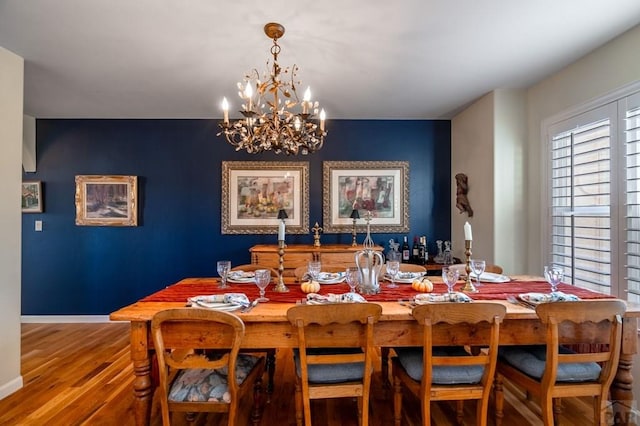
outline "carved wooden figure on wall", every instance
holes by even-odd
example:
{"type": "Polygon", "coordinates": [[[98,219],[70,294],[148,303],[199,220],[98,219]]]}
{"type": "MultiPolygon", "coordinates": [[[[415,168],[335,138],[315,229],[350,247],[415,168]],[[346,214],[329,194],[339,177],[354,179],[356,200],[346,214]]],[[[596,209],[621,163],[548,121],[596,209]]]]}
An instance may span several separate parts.
{"type": "Polygon", "coordinates": [[[456,183],[456,207],[460,210],[460,214],[461,213],[467,212],[469,217],[473,217],[473,210],[471,206],[467,197],[468,189],[468,178],[464,173],[459,173],[455,175],[456,183]]]}

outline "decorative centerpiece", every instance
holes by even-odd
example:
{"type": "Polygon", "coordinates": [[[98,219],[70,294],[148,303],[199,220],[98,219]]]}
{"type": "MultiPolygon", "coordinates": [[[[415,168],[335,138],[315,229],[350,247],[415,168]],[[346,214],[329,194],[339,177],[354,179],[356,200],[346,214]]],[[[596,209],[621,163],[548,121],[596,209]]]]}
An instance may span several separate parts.
{"type": "Polygon", "coordinates": [[[465,271],[466,273],[465,284],[462,289],[463,292],[476,292],[478,291],[471,281],[471,276],[470,274],[472,269],[470,265],[471,252],[472,244],[472,232],[471,225],[466,221],[464,226],[465,242],[465,271]]]}
{"type": "Polygon", "coordinates": [[[285,224],[284,220],[288,218],[285,209],[280,209],[277,217],[280,222],[278,229],[278,257],[279,259],[278,276],[276,284],[273,290],[280,293],[284,292],[288,292],[289,290],[284,283],[283,277],[284,273],[284,257],[286,244],[285,243],[285,224]]]}
{"type": "Polygon", "coordinates": [[[378,279],[381,270],[384,263],[384,257],[380,252],[373,250],[374,244],[370,234],[370,222],[372,218],[371,212],[367,211],[365,218],[367,225],[367,234],[363,244],[363,250],[355,252],[355,262],[358,269],[360,280],[359,291],[363,294],[376,294],[380,292],[380,285],[378,279]]]}

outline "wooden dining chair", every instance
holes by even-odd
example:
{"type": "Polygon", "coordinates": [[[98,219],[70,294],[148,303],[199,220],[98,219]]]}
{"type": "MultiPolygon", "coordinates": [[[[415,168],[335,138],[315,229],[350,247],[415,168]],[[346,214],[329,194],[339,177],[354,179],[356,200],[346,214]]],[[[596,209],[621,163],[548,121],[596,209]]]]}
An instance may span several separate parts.
{"type": "MultiPolygon", "coordinates": [[[[267,357],[267,371],[268,375],[267,390],[269,400],[274,391],[275,383],[275,377],[276,361],[275,356],[276,352],[275,348],[265,348],[261,349],[255,349],[250,352],[265,352],[267,357]]],[[[278,276],[278,271],[271,267],[259,264],[244,264],[242,265],[238,265],[232,268],[231,271],[236,271],[240,270],[246,272],[254,272],[257,270],[263,269],[270,270],[272,279],[276,279],[278,276]]],[[[251,285],[255,283],[250,280],[251,285]]]]}
{"type": "Polygon", "coordinates": [[[392,373],[394,380],[394,418],[396,426],[400,426],[402,414],[402,391],[404,386],[418,397],[421,404],[422,418],[422,425],[430,425],[430,401],[457,401],[457,419],[460,424],[463,417],[463,400],[477,400],[476,416],[478,425],[486,425],[489,397],[495,371],[498,349],[500,325],[506,313],[506,308],[503,304],[478,302],[473,304],[435,303],[415,307],[412,311],[412,316],[422,326],[423,336],[423,346],[418,348],[395,348],[396,354],[392,361],[392,373]],[[434,334],[451,332],[451,325],[467,324],[469,329],[455,334],[455,341],[460,346],[433,346],[434,334]],[[476,355],[466,351],[464,345],[470,344],[484,346],[476,355]]]}
{"type": "Polygon", "coordinates": [[[503,273],[503,269],[501,266],[493,264],[486,264],[485,268],[485,272],[488,272],[497,274],[501,274],[503,273]]]}
{"type": "Polygon", "coordinates": [[[238,265],[232,268],[231,271],[237,271],[239,270],[247,272],[253,272],[260,269],[265,269],[270,271],[271,273],[272,278],[274,278],[278,277],[278,271],[275,269],[271,267],[263,265],[257,264],[245,264],[241,265],[238,265]]]}
{"type": "Polygon", "coordinates": [[[237,425],[238,409],[240,400],[253,393],[253,408],[251,419],[254,425],[260,424],[261,384],[265,366],[265,358],[239,353],[245,327],[241,319],[230,313],[212,310],[191,308],[161,310],[153,316],[151,323],[151,332],[158,359],[160,401],[163,426],[169,426],[171,422],[170,416],[171,412],[185,412],[187,421],[191,424],[199,412],[217,412],[228,413],[228,425],[233,426],[237,425]]]}
{"type": "Polygon", "coordinates": [[[311,426],[310,400],[315,399],[350,397],[356,397],[358,402],[358,417],[361,425],[368,425],[369,397],[374,354],[373,339],[374,325],[379,319],[382,309],[380,305],[369,303],[354,303],[350,304],[304,305],[292,307],[287,312],[287,317],[294,328],[298,343],[298,347],[294,352],[296,383],[295,387],[296,417],[297,425],[301,426],[303,417],[305,426],[311,426]],[[350,336],[347,342],[335,338],[338,336],[350,336]]]}
{"type": "Polygon", "coordinates": [[[609,388],[616,374],[621,344],[622,323],[621,317],[626,310],[625,302],[618,300],[592,300],[587,301],[544,303],[537,306],[536,313],[546,328],[546,345],[521,347],[517,346],[505,347],[501,349],[497,369],[495,390],[496,412],[496,425],[501,425],[503,413],[503,382],[505,378],[515,385],[526,389],[528,393],[539,398],[544,425],[551,425],[558,421],[560,410],[557,398],[565,397],[593,396],[594,425],[606,425],[606,405],[609,388]],[[580,325],[588,322],[596,324],[607,332],[603,338],[597,333],[582,333],[580,325]],[[585,343],[598,349],[589,353],[576,353],[563,345],[585,343]]]}

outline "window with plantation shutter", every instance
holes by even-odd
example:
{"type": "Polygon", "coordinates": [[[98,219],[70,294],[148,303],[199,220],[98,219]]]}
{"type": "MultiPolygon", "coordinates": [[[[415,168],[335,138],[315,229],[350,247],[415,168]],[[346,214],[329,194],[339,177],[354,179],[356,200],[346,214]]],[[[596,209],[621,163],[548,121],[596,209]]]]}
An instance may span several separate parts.
{"type": "Polygon", "coordinates": [[[606,108],[598,113],[592,113],[582,118],[587,120],[570,129],[551,134],[551,149],[551,248],[550,259],[551,263],[562,266],[565,272],[565,280],[579,286],[607,293],[611,292],[611,254],[612,249],[611,230],[611,120],[606,117],[606,108]]]}
{"type": "Polygon", "coordinates": [[[625,230],[626,238],[623,246],[625,258],[625,275],[629,301],[640,302],[640,93],[624,99],[620,104],[624,113],[625,169],[625,230]]]}
{"type": "Polygon", "coordinates": [[[640,93],[628,94],[608,101],[600,106],[547,126],[548,213],[547,220],[548,239],[545,262],[563,267],[565,274],[564,281],[582,287],[610,294],[634,302],[640,302],[640,93]]]}

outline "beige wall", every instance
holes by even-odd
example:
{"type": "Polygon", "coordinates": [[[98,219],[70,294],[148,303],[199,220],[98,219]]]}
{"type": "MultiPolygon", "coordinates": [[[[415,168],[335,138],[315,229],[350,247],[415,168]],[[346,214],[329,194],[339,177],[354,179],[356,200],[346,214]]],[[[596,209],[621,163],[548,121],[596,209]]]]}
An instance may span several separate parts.
{"type": "MultiPolygon", "coordinates": [[[[452,214],[452,237],[454,241],[454,254],[462,259],[464,244],[463,224],[467,219],[473,227],[473,238],[472,257],[484,259],[489,263],[499,264],[507,272],[524,270],[524,256],[520,254],[523,234],[526,228],[526,218],[524,214],[524,157],[523,153],[526,139],[525,91],[501,89],[485,95],[452,119],[452,174],[465,173],[469,179],[469,200],[475,213],[471,219],[457,210],[452,214]]],[[[452,189],[455,201],[455,183],[452,189]]]]}
{"type": "Polygon", "coordinates": [[[0,351],[2,358],[0,365],[0,399],[23,386],[20,372],[21,259],[21,212],[20,208],[22,141],[23,91],[23,75],[24,63],[23,59],[0,47],[0,149],[2,153],[0,157],[0,218],[0,351]]]}
{"type": "Polygon", "coordinates": [[[495,90],[494,132],[495,136],[494,147],[494,245],[494,258],[496,263],[503,267],[506,274],[526,270],[526,259],[524,255],[523,240],[526,230],[526,211],[524,207],[525,191],[525,158],[524,153],[526,146],[526,90],[495,90]]]}
{"type": "Polygon", "coordinates": [[[470,222],[473,232],[472,256],[484,259],[494,264],[494,177],[493,173],[494,145],[494,92],[481,98],[452,119],[451,147],[452,197],[454,205],[456,198],[456,188],[455,175],[459,173],[467,174],[469,185],[468,200],[475,214],[470,219],[466,213],[462,213],[454,206],[452,210],[452,243],[454,256],[464,259],[464,234],[463,227],[466,220],[470,222]]]}

